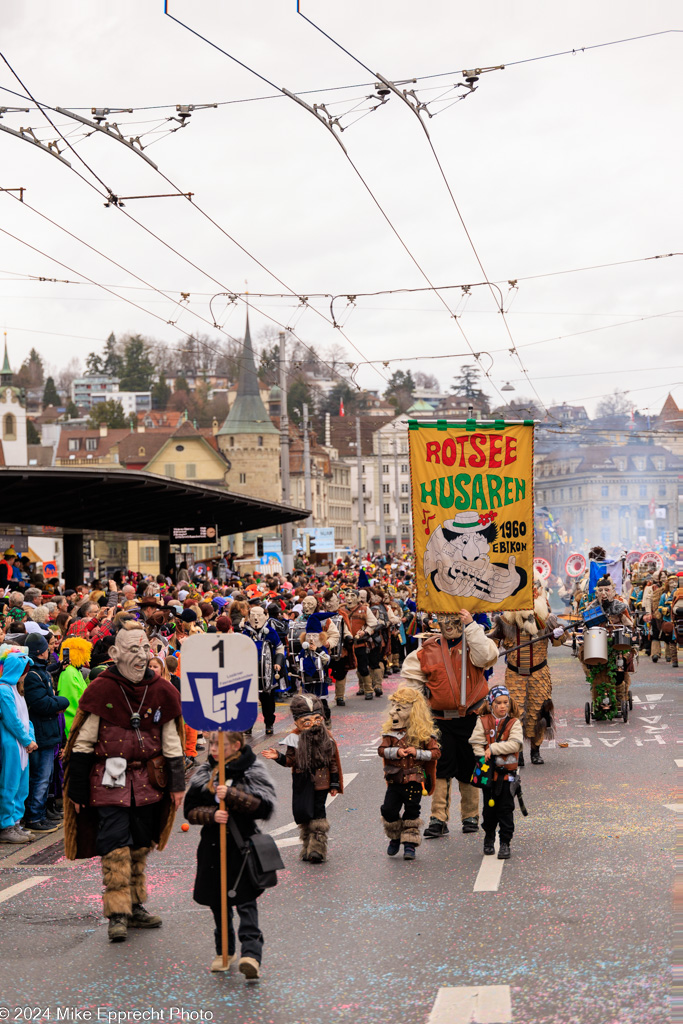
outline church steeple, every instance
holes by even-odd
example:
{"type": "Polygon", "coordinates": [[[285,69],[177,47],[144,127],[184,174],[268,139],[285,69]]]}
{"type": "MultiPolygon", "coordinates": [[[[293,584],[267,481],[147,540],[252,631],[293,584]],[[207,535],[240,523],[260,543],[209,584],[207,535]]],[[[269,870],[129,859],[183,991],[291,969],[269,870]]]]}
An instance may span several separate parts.
{"type": "Polygon", "coordinates": [[[7,345],[7,332],[4,332],[4,359],[2,368],[0,371],[0,386],[12,386],[13,380],[13,373],[9,363],[7,345]]]}
{"type": "Polygon", "coordinates": [[[245,337],[243,346],[237,394],[229,414],[217,435],[257,434],[261,435],[278,433],[271,420],[260,395],[259,384],[250,332],[248,309],[247,311],[245,337]]]}

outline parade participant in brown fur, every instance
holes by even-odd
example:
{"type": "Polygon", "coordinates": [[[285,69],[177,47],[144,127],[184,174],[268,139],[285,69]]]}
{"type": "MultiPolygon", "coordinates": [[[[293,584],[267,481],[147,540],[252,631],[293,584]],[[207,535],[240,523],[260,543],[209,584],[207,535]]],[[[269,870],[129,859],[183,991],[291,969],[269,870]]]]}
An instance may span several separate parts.
{"type": "Polygon", "coordinates": [[[65,750],[65,853],[69,860],[102,856],[104,915],[109,918],[109,941],[125,941],[128,927],[156,928],[162,924],[161,919],[148,913],[143,906],[146,899],[145,867],[147,855],[152,847],[163,849],[169,837],[176,809],[181,805],[184,791],[184,778],[180,695],[170,682],[148,669],[149,642],[141,623],[132,620],[122,622],[109,653],[113,666],[100,674],[83,692],[65,750]]]}
{"type": "Polygon", "coordinates": [[[389,716],[382,726],[383,735],[377,752],[383,760],[387,790],[381,811],[385,833],[390,840],[387,850],[388,856],[395,856],[404,843],[404,860],[414,860],[416,848],[421,842],[420,804],[424,785],[427,795],[433,794],[436,777],[436,763],[440,754],[432,712],[424,696],[415,688],[402,686],[391,696],[389,716]]]}
{"type": "MultiPolygon", "coordinates": [[[[507,611],[495,617],[494,630],[489,634],[494,641],[502,641],[504,647],[513,648],[543,634],[552,634],[508,654],[505,683],[510,695],[521,710],[525,737],[531,742],[531,764],[539,765],[545,763],[539,751],[546,734],[552,737],[554,706],[552,700],[552,682],[547,660],[549,644],[560,647],[564,631],[555,615],[551,614],[546,591],[540,576],[536,575],[534,579],[534,610],[507,611]]],[[[523,754],[520,753],[520,767],[524,766],[523,754]]]]}
{"type": "Polygon", "coordinates": [[[290,701],[290,708],[295,724],[293,731],[281,741],[280,745],[285,747],[286,753],[280,753],[273,747],[261,752],[264,756],[292,770],[292,808],[294,820],[298,824],[302,846],[299,858],[317,864],[326,860],[329,823],[326,817],[326,802],[328,795],[334,796],[343,791],[343,777],[337,745],[325,726],[322,703],[317,697],[309,695],[297,695],[290,701]]]}

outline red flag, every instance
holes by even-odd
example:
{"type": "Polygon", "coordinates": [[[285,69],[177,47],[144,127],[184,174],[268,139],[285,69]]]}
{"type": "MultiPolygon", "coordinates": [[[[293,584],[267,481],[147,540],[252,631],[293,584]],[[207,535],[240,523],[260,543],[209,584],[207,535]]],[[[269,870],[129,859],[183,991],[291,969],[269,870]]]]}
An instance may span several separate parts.
{"type": "Polygon", "coordinates": [[[343,397],[340,397],[340,401],[339,414],[342,418],[345,414],[344,408],[343,397]]]}

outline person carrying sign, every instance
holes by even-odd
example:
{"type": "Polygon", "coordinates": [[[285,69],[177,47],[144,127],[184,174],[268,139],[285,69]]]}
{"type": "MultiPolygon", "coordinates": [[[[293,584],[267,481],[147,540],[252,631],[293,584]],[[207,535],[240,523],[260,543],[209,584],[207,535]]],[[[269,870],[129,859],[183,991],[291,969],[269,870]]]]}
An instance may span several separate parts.
{"type": "Polygon", "coordinates": [[[460,791],[462,832],[471,833],[478,831],[479,791],[470,783],[475,761],[469,740],[477,721],[478,712],[487,698],[488,686],[483,671],[497,662],[498,649],[467,610],[462,609],[458,615],[439,614],[440,635],[427,638],[421,648],[408,655],[401,669],[401,683],[420,690],[427,698],[440,734],[441,754],[437,763],[436,781],[432,798],[430,822],[423,834],[425,838],[436,838],[448,835],[452,778],[457,779],[460,791]],[[466,704],[461,703],[462,638],[464,629],[466,639],[466,704]]]}
{"type": "Polygon", "coordinates": [[[202,826],[201,837],[197,852],[197,869],[193,892],[194,902],[211,907],[215,922],[214,932],[216,955],[211,964],[211,972],[226,971],[237,958],[233,914],[233,907],[239,916],[238,934],[241,950],[238,968],[247,980],[259,978],[264,940],[259,926],[257,900],[264,890],[256,887],[250,875],[241,870],[243,856],[233,829],[227,833],[227,890],[235,894],[228,897],[228,959],[224,966],[221,951],[221,926],[219,826],[227,824],[229,814],[241,840],[258,833],[257,820],[268,820],[274,812],[276,800],[275,791],[267,769],[259,762],[250,746],[246,745],[243,732],[224,731],[225,785],[218,782],[219,737],[217,733],[209,733],[209,757],[194,773],[184,802],[184,814],[190,824],[202,826]],[[226,810],[219,809],[219,800],[223,800],[226,810]]]}

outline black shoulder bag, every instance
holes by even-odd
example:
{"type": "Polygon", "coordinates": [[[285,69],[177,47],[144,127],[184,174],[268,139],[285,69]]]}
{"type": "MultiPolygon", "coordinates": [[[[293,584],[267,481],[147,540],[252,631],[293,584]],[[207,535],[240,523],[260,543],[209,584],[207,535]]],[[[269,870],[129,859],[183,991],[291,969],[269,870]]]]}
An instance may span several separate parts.
{"type": "Polygon", "coordinates": [[[242,863],[233,888],[228,893],[229,899],[234,899],[242,877],[245,871],[248,878],[255,888],[262,889],[274,887],[278,883],[277,870],[283,870],[285,866],[275,841],[270,835],[256,833],[245,840],[239,830],[231,814],[228,819],[228,828],[243,858],[242,863]]]}

